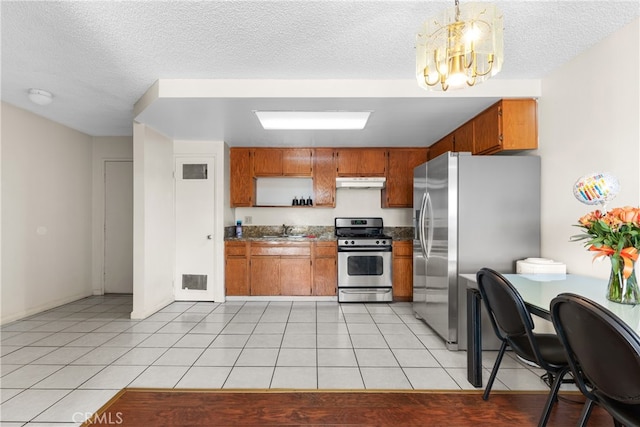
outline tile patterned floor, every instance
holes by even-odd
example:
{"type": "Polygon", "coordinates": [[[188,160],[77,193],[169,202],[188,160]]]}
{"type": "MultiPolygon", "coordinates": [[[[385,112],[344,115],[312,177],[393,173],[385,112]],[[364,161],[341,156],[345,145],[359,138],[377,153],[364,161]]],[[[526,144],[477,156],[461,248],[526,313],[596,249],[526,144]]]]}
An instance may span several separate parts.
{"type": "MultiPolygon", "coordinates": [[[[448,352],[443,342],[429,327],[414,317],[409,303],[375,304],[338,304],[334,302],[238,302],[216,303],[175,302],[141,322],[128,319],[132,306],[132,296],[96,296],[83,299],[1,327],[0,341],[0,422],[2,426],[77,426],[123,387],[351,389],[473,389],[466,379],[466,352],[448,352]]],[[[508,354],[502,364],[494,389],[545,390],[547,386],[539,379],[541,371],[524,365],[508,354]]],[[[497,352],[484,352],[483,361],[485,382],[497,352]]]]}

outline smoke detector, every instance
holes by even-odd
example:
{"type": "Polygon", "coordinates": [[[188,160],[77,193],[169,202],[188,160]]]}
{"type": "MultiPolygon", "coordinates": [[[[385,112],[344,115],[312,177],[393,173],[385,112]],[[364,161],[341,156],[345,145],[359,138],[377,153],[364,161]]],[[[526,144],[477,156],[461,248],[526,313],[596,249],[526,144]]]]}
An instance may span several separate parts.
{"type": "Polygon", "coordinates": [[[51,103],[53,97],[51,93],[40,89],[36,89],[32,88],[33,89],[29,89],[28,94],[29,99],[34,103],[42,106],[47,105],[51,103]]]}

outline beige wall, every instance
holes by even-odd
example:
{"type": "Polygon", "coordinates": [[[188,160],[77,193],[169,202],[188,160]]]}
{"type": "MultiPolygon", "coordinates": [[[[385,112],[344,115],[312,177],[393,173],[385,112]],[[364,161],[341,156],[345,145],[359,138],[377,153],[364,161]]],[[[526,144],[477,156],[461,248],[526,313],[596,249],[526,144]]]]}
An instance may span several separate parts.
{"type": "Polygon", "coordinates": [[[142,124],[134,123],[133,142],[134,164],[134,291],[132,319],[145,318],[173,301],[174,248],[173,203],[173,141],[142,124]]]}
{"type": "Polygon", "coordinates": [[[1,322],[4,323],[91,295],[91,247],[92,137],[70,129],[8,104],[2,102],[2,243],[1,322]]]}
{"type": "Polygon", "coordinates": [[[621,186],[620,194],[610,203],[610,207],[629,205],[638,206],[640,199],[640,105],[639,19],[635,21],[547,76],[542,83],[542,96],[539,102],[539,154],[542,160],[542,256],[567,263],[567,272],[606,278],[610,268],[607,261],[592,263],[592,257],[580,243],[569,242],[570,236],[577,234],[580,230],[572,226],[579,217],[594,209],[577,201],[572,194],[572,186],[579,177],[592,172],[610,172],[619,179],[621,186]]]}

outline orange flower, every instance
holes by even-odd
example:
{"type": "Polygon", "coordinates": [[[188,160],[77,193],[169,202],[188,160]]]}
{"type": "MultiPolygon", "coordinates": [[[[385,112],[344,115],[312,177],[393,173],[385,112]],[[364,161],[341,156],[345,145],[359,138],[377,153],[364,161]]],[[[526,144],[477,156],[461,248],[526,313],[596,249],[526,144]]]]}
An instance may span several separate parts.
{"type": "Polygon", "coordinates": [[[638,224],[638,217],[640,213],[640,209],[628,206],[623,207],[625,208],[616,208],[611,211],[611,215],[615,216],[625,223],[631,223],[638,224]]]}

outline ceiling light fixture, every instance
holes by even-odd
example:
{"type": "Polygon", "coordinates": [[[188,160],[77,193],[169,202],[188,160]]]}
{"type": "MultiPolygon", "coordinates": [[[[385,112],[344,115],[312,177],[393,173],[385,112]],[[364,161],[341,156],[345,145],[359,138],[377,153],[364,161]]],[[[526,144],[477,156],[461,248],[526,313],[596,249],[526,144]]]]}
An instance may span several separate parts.
{"type": "Polygon", "coordinates": [[[266,130],[360,130],[364,128],[372,111],[254,111],[262,126],[266,130]]]}
{"type": "Polygon", "coordinates": [[[485,3],[470,3],[460,6],[459,1],[455,0],[455,7],[446,10],[437,17],[427,20],[416,38],[416,76],[419,86],[428,90],[442,90],[462,88],[480,83],[497,74],[501,69],[503,61],[503,18],[501,12],[493,5],[485,3]]]}
{"type": "Polygon", "coordinates": [[[53,97],[51,93],[40,89],[36,89],[32,88],[33,89],[29,89],[28,94],[29,99],[34,103],[42,106],[47,105],[51,103],[53,97]]]}

